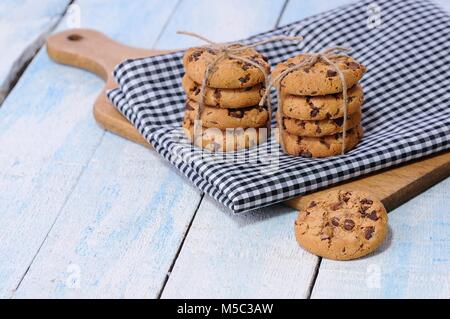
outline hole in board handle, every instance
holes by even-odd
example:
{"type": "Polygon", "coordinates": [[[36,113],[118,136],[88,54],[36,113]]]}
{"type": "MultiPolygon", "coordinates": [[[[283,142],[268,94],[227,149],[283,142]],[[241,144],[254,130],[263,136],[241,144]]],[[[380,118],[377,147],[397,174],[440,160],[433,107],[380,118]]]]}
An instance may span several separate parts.
{"type": "Polygon", "coordinates": [[[77,34],[72,34],[68,36],[67,35],[67,39],[70,41],[80,41],[83,37],[81,35],[77,34]]]}

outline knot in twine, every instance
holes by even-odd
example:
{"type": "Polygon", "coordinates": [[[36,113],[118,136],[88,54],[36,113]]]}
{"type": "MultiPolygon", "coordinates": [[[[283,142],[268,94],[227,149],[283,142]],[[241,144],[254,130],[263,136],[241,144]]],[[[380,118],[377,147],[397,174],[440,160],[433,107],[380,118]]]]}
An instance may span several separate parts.
{"type": "MultiPolygon", "coordinates": [[[[249,64],[259,69],[264,76],[264,81],[266,92],[270,89],[270,84],[269,75],[266,71],[265,68],[258,63],[247,58],[243,55],[246,50],[263,44],[282,40],[299,41],[303,40],[303,37],[282,35],[271,37],[249,45],[244,45],[240,43],[236,42],[226,44],[214,42],[201,35],[192,32],[182,31],[177,31],[177,34],[187,35],[201,40],[209,44],[202,47],[206,48],[214,52],[216,56],[212,62],[207,65],[201,85],[200,95],[200,99],[198,103],[199,107],[196,117],[195,125],[199,125],[204,108],[205,90],[208,82],[208,78],[214,73],[214,67],[221,61],[227,58],[238,60],[249,64]]],[[[268,136],[270,136],[272,113],[272,108],[270,95],[264,94],[260,101],[259,106],[263,106],[267,102],[268,113],[269,117],[267,124],[268,136]]]]}
{"type": "Polygon", "coordinates": [[[284,115],[282,110],[282,106],[280,93],[282,80],[291,72],[304,67],[311,67],[321,60],[332,67],[338,75],[342,85],[342,91],[343,101],[342,105],[344,114],[343,118],[342,141],[342,147],[341,154],[345,154],[345,145],[347,121],[348,105],[347,86],[343,72],[339,68],[335,63],[331,61],[331,58],[346,57],[348,56],[344,54],[338,54],[338,52],[348,52],[352,49],[337,46],[328,48],[318,53],[304,53],[305,58],[304,60],[288,68],[275,77],[266,89],[265,93],[260,102],[260,106],[263,105],[266,99],[270,99],[270,87],[276,87],[278,99],[278,106],[277,119],[279,123],[280,136],[279,141],[284,150],[283,134],[284,128],[284,115]]]}

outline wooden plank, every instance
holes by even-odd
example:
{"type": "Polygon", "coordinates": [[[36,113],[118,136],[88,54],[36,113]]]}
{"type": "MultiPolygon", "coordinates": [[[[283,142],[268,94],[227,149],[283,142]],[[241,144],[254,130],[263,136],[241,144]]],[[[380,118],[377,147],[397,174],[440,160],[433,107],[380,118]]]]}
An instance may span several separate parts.
{"type": "MultiPolygon", "coordinates": [[[[131,146],[127,141],[118,139],[108,134],[104,138],[93,158],[83,173],[77,186],[72,193],[39,253],[14,297],[26,297],[35,296],[64,298],[77,297],[157,297],[165,282],[166,277],[199,199],[199,195],[189,183],[182,179],[155,154],[136,145],[131,146]],[[120,169],[126,169],[128,164],[134,173],[127,180],[122,176],[112,178],[120,169]],[[120,152],[122,148],[138,153],[135,159],[131,160],[120,152]],[[133,164],[138,160],[150,156],[152,153],[152,160],[141,165],[133,164]],[[105,172],[99,172],[99,166],[105,166],[105,172]],[[121,203],[114,200],[120,194],[121,203]],[[105,197],[104,192],[113,192],[105,197]],[[110,138],[115,140],[113,147],[110,138]],[[97,218],[97,212],[103,216],[97,218]],[[144,183],[139,177],[146,179],[144,183]],[[80,289],[72,289],[74,285],[80,289]]],[[[185,39],[175,33],[165,35],[172,37],[171,46],[176,48],[182,46],[176,41],[185,39]]],[[[206,26],[217,18],[212,14],[206,14],[204,22],[206,26]]],[[[128,21],[133,12],[126,10],[121,15],[128,15],[128,21]]],[[[246,30],[242,29],[243,34],[236,34],[239,38],[248,35],[246,30]]],[[[189,12],[184,11],[179,13],[189,18],[189,12]]],[[[205,3],[205,13],[212,11],[205,3]]],[[[261,31],[269,27],[260,23],[261,31]]],[[[246,4],[250,8],[250,0],[246,4]]]]}
{"type": "Polygon", "coordinates": [[[169,165],[161,162],[158,154],[147,149],[131,143],[126,143],[119,137],[111,135],[103,140],[64,207],[57,221],[14,297],[23,298],[154,298],[158,295],[199,199],[199,194],[190,184],[183,181],[169,165]]]}
{"type": "MultiPolygon", "coordinates": [[[[293,298],[303,298],[308,297],[318,261],[317,257],[302,250],[296,243],[293,233],[293,224],[297,214],[295,210],[278,205],[265,209],[262,216],[252,215],[232,216],[215,211],[219,209],[209,198],[202,202],[162,296],[164,298],[241,298],[293,298]]],[[[312,12],[303,8],[306,2],[290,1],[281,20],[282,25],[304,18],[303,14],[312,12]]],[[[311,8],[314,4],[308,3],[311,8]]]]}
{"type": "Polygon", "coordinates": [[[339,6],[347,4],[356,1],[354,0],[346,0],[322,1],[323,0],[315,1],[293,0],[289,0],[282,17],[280,20],[280,25],[285,25],[299,20],[303,18],[311,16],[328,10],[333,9],[339,6]]]}
{"type": "MultiPolygon", "coordinates": [[[[389,214],[391,231],[391,237],[381,252],[360,260],[348,262],[338,262],[326,260],[322,260],[315,285],[312,294],[312,298],[387,298],[391,297],[404,298],[417,298],[450,297],[450,277],[448,253],[450,218],[450,211],[445,202],[448,197],[446,190],[450,184],[450,179],[449,178],[396,209],[389,214]]],[[[295,13],[301,10],[307,11],[314,14],[320,12],[322,2],[315,1],[306,8],[304,2],[299,0],[290,0],[282,20],[283,24],[298,20],[295,13]]],[[[396,168],[390,172],[399,179],[408,178],[410,171],[423,170],[423,165],[419,163],[415,169],[396,168]]],[[[438,4],[450,12],[450,2],[446,0],[434,0],[438,4]]],[[[390,189],[390,185],[383,184],[381,188],[373,188],[369,190],[383,192],[390,189]]],[[[395,207],[396,199],[387,197],[385,204],[389,207],[395,207]]],[[[410,188],[405,188],[402,192],[410,197],[415,195],[410,188]]],[[[379,174],[368,177],[375,183],[380,183],[379,174]]],[[[445,157],[449,154],[437,158],[438,161],[444,159],[444,164],[449,161],[445,157]]],[[[432,175],[431,179],[440,177],[432,175]]],[[[448,164],[444,169],[448,172],[448,164]]],[[[342,4],[348,1],[342,0],[342,4]]]]}
{"type": "Polygon", "coordinates": [[[157,49],[176,48],[185,48],[196,45],[204,45],[205,43],[194,38],[180,35],[175,35],[178,30],[182,30],[194,32],[201,34],[214,41],[223,42],[239,40],[261,32],[267,31],[274,27],[276,16],[279,15],[284,4],[284,0],[269,1],[274,3],[259,3],[249,0],[210,1],[206,0],[183,0],[180,4],[178,9],[165,29],[158,42],[157,49]],[[174,34],[176,38],[177,47],[173,46],[174,34]]]}
{"type": "MultiPolygon", "coordinates": [[[[0,217],[0,239],[2,243],[0,250],[0,297],[11,297],[60,214],[89,162],[102,139],[108,139],[103,130],[99,129],[92,116],[92,105],[103,85],[103,81],[90,73],[59,65],[49,60],[45,51],[41,50],[22,77],[0,110],[0,165],[0,206],[2,210],[0,217]]],[[[82,25],[100,29],[122,41],[134,45],[139,43],[150,48],[153,45],[160,31],[175,7],[176,1],[161,0],[157,3],[120,1],[104,10],[104,1],[78,1],[82,14],[82,25]]],[[[117,146],[119,150],[111,148],[101,161],[107,162],[115,157],[122,147],[131,152],[139,152],[139,146],[129,147],[125,141],[120,141],[117,146]]],[[[97,206],[107,210],[108,206],[107,198],[99,195],[97,206]]],[[[124,181],[124,186],[138,188],[144,183],[135,177],[133,186],[124,181]]],[[[94,185],[84,184],[83,188],[94,194],[97,190],[94,185]]],[[[153,159],[152,166],[163,170],[160,159],[153,159]]],[[[154,186],[150,191],[159,188],[164,181],[153,180],[154,186]]],[[[181,218],[176,222],[188,224],[191,218],[181,218]]],[[[75,210],[72,214],[89,214],[92,212],[75,210]]],[[[174,176],[173,180],[184,184],[183,178],[174,176]]],[[[53,262],[49,258],[41,267],[46,267],[53,262]]],[[[194,202],[200,197],[191,191],[192,198],[194,202]]],[[[59,31],[66,27],[66,23],[62,22],[59,31]]],[[[110,171],[111,177],[118,172],[110,171]]],[[[175,250],[179,246],[170,244],[175,250]]],[[[152,175],[145,177],[152,181],[152,175]]],[[[133,217],[131,213],[125,216],[133,217]]]]}
{"type": "MultiPolygon", "coordinates": [[[[163,292],[162,298],[243,298],[296,297],[303,298],[307,296],[318,258],[305,253],[297,247],[293,233],[293,223],[296,214],[295,210],[279,205],[258,212],[236,216],[230,215],[209,198],[205,197],[200,206],[176,263],[163,292]]],[[[205,12],[228,12],[229,16],[252,13],[249,19],[254,19],[252,23],[243,22],[253,26],[251,31],[232,26],[236,39],[272,28],[277,20],[276,12],[281,12],[283,3],[239,2],[224,8],[211,5],[205,12]],[[268,12],[274,13],[270,18],[260,19],[268,12]],[[258,30],[254,29],[254,25],[258,26],[258,30]]],[[[221,41],[230,40],[228,31],[199,25],[199,21],[207,18],[206,14],[195,19],[185,19],[175,16],[166,30],[177,30],[183,22],[187,30],[211,32],[208,36],[221,41]]],[[[211,16],[210,20],[214,21],[228,18],[211,16]]],[[[236,17],[234,24],[243,19],[236,17]]],[[[181,15],[185,11],[181,10],[176,13],[181,15]]],[[[190,39],[185,43],[191,45],[190,39]]],[[[185,4],[187,10],[190,5],[185,4]]],[[[232,21],[226,21],[227,25],[232,21]]]]}
{"type": "Polygon", "coordinates": [[[18,74],[27,62],[43,44],[47,35],[61,18],[70,0],[50,0],[40,1],[28,0],[22,1],[4,0],[0,2],[0,48],[2,48],[0,67],[0,105],[8,92],[10,87],[15,80],[18,74]]]}
{"type": "Polygon", "coordinates": [[[448,203],[448,190],[450,186],[450,178],[447,179],[393,211],[389,214],[390,236],[380,251],[360,260],[345,262],[339,262],[323,259],[319,270],[317,279],[312,294],[312,298],[450,298],[450,209],[448,203]]]}
{"type": "Polygon", "coordinates": [[[367,176],[346,182],[341,183],[306,195],[297,197],[287,201],[287,205],[299,209],[305,208],[305,204],[317,197],[323,196],[324,193],[341,188],[362,190],[369,192],[382,201],[388,211],[392,210],[412,198],[418,195],[427,189],[450,175],[450,152],[445,152],[437,155],[433,155],[413,161],[413,162],[373,173],[367,176]]]}
{"type": "MultiPolygon", "coordinates": [[[[336,7],[346,5],[356,1],[354,0],[335,0],[331,2],[324,0],[309,1],[299,0],[289,0],[280,22],[280,25],[285,25],[299,20],[305,17],[311,16],[336,7]]],[[[446,0],[431,0],[440,6],[444,9],[450,11],[450,1],[446,0]]]]}
{"type": "Polygon", "coordinates": [[[216,205],[212,199],[205,197],[201,204],[167,284],[163,292],[162,298],[307,298],[318,258],[300,249],[295,241],[294,232],[294,223],[297,213],[291,208],[279,205],[250,214],[231,215],[216,205]]]}

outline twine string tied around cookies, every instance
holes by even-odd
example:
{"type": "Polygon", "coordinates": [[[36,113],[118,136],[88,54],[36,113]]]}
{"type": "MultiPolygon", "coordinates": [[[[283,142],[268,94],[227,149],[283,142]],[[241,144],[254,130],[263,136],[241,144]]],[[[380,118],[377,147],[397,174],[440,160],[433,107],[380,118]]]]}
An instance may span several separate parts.
{"type": "Polygon", "coordinates": [[[342,105],[343,111],[342,138],[342,145],[341,154],[345,154],[346,144],[345,146],[348,110],[348,90],[344,74],[339,68],[331,59],[346,56],[343,54],[339,54],[339,52],[348,52],[352,49],[343,47],[337,46],[328,48],[318,53],[306,53],[304,60],[294,65],[287,68],[276,77],[272,81],[266,89],[266,91],[261,100],[260,105],[264,104],[266,99],[270,99],[270,91],[271,87],[275,87],[277,91],[278,101],[278,106],[277,119],[280,132],[280,143],[284,150],[283,136],[284,126],[284,116],[281,103],[281,82],[290,72],[303,68],[309,68],[315,65],[320,60],[321,60],[332,67],[339,77],[342,87],[342,95],[343,101],[342,105]]]}
{"type": "MultiPolygon", "coordinates": [[[[245,45],[235,42],[227,44],[219,43],[214,42],[203,36],[196,33],[184,31],[179,31],[176,33],[197,38],[207,43],[204,47],[214,52],[216,56],[212,62],[207,65],[201,85],[200,94],[200,99],[198,105],[198,110],[196,114],[196,119],[195,123],[200,123],[201,118],[204,108],[205,93],[209,78],[214,72],[214,68],[218,63],[224,59],[229,58],[242,61],[259,69],[264,77],[264,83],[266,90],[270,89],[270,84],[269,75],[262,65],[243,56],[242,55],[244,51],[254,47],[268,43],[282,40],[299,41],[303,40],[303,37],[299,36],[292,36],[280,35],[272,37],[247,45],[245,45]]],[[[270,96],[263,95],[258,106],[263,106],[267,103],[268,118],[267,127],[267,135],[270,136],[272,113],[272,106],[270,96]]]]}

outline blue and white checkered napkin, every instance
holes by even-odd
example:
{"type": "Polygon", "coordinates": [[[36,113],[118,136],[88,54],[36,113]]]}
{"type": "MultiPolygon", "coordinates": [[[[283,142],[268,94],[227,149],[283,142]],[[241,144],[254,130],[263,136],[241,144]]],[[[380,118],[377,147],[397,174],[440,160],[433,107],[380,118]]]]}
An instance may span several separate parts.
{"type": "Polygon", "coordinates": [[[434,4],[423,0],[370,0],[356,3],[317,15],[289,25],[246,39],[243,43],[250,43],[276,34],[301,35],[306,39],[300,45],[289,42],[277,42],[263,45],[257,49],[269,58],[272,66],[298,53],[307,51],[316,52],[333,45],[345,45],[353,48],[352,56],[367,67],[368,71],[361,82],[365,92],[365,103],[363,107],[363,124],[366,134],[356,148],[344,155],[321,159],[292,157],[281,153],[279,146],[273,138],[259,147],[222,156],[203,151],[190,145],[180,130],[183,117],[185,97],[181,84],[184,71],[182,63],[183,52],[125,61],[116,67],[114,75],[120,87],[107,93],[110,99],[155,149],[198,187],[234,212],[241,212],[276,203],[313,190],[430,154],[450,148],[450,16],[434,4]],[[381,20],[373,22],[368,17],[368,6],[376,5],[381,11],[381,20]]]}

